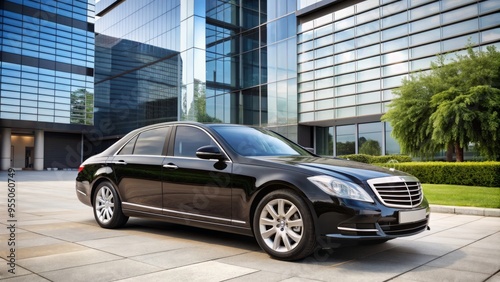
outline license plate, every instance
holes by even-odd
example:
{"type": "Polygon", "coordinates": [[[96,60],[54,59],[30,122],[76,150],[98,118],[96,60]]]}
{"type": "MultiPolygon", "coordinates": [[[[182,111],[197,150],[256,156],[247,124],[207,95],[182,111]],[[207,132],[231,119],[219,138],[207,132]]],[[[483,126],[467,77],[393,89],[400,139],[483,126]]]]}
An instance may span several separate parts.
{"type": "Polygon", "coordinates": [[[425,219],[426,217],[426,209],[419,209],[421,210],[407,211],[400,211],[399,214],[399,223],[407,223],[420,221],[425,219]]]}

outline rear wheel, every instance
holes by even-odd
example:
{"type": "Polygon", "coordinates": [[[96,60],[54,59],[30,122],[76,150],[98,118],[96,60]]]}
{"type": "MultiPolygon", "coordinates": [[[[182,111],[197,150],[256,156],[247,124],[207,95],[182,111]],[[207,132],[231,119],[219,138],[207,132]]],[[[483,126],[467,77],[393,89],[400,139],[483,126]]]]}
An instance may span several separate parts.
{"type": "Polygon", "coordinates": [[[272,192],[264,197],[257,206],[253,221],[254,234],[261,248],[271,256],[278,259],[287,260],[296,260],[301,259],[311,254],[314,250],[317,244],[312,216],[306,204],[297,194],[292,191],[286,190],[278,190],[272,192]]]}
{"type": "Polygon", "coordinates": [[[95,218],[99,225],[104,228],[117,228],[122,226],[128,221],[128,217],[123,214],[121,207],[121,202],[117,193],[113,185],[110,182],[106,181],[101,183],[100,183],[96,190],[94,197],[94,202],[93,209],[95,218]]]}

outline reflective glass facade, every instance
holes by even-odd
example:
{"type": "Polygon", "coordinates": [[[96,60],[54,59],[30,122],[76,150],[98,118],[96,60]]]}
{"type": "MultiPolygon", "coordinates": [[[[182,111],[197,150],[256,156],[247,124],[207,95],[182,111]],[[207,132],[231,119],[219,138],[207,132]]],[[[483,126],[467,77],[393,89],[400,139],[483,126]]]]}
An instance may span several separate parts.
{"type": "Polygon", "coordinates": [[[116,1],[100,1],[96,3],[96,67],[95,84],[96,90],[95,113],[97,122],[96,126],[100,133],[99,137],[123,135],[134,129],[150,124],[168,121],[178,120],[178,103],[182,87],[181,77],[186,61],[181,57],[180,5],[179,1],[169,1],[157,0],[148,2],[138,1],[125,1],[116,6],[116,1]]]}
{"type": "Polygon", "coordinates": [[[94,121],[93,110],[94,78],[94,31],[93,27],[94,9],[93,2],[85,1],[46,1],[10,0],[0,3],[1,35],[0,47],[1,55],[1,68],[0,119],[5,120],[42,122],[81,125],[92,125],[94,121]]]}
{"type": "Polygon", "coordinates": [[[77,168],[83,159],[83,145],[84,133],[92,129],[94,122],[94,0],[63,0],[59,1],[37,0],[2,0],[0,6],[0,171],[10,168],[43,170],[49,168],[77,168]]]}
{"type": "Polygon", "coordinates": [[[355,1],[319,1],[301,0],[298,6],[304,10],[298,10],[298,99],[299,123],[316,127],[316,145],[318,154],[338,155],[356,153],[368,153],[374,155],[399,153],[399,146],[390,135],[391,129],[389,124],[381,123],[380,118],[387,110],[387,106],[393,97],[392,90],[401,85],[401,81],[412,72],[429,70],[431,62],[436,60],[436,55],[462,51],[469,40],[476,50],[483,50],[491,44],[500,49],[500,3],[495,0],[480,1],[472,0],[439,1],[425,0],[377,0],[355,1]]]}

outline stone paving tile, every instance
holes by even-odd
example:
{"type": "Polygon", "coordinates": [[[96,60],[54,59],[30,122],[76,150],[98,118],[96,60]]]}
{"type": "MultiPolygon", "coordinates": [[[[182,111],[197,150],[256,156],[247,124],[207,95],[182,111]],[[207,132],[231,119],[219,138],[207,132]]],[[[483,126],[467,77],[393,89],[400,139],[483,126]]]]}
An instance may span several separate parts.
{"type": "Polygon", "coordinates": [[[14,278],[20,276],[26,275],[33,274],[32,272],[17,265],[16,266],[14,270],[14,274],[10,273],[9,270],[10,268],[8,264],[7,266],[7,260],[1,259],[0,260],[0,280],[2,280],[8,278],[14,278]]]}
{"type": "Polygon", "coordinates": [[[249,274],[226,280],[224,281],[227,282],[249,282],[262,281],[269,282],[288,281],[285,279],[292,279],[286,275],[272,272],[262,271],[257,271],[259,272],[254,272],[249,274]]]}
{"type": "Polygon", "coordinates": [[[27,274],[29,275],[25,275],[13,277],[2,280],[2,281],[11,282],[48,282],[51,280],[48,280],[38,275],[34,274],[27,274]]]}
{"type": "Polygon", "coordinates": [[[66,253],[61,253],[52,255],[42,256],[24,259],[20,259],[17,261],[18,265],[34,272],[39,273],[53,270],[69,268],[82,265],[100,263],[113,260],[120,259],[120,257],[100,251],[89,249],[81,251],[77,251],[66,253]]]}
{"type": "Polygon", "coordinates": [[[466,271],[471,272],[482,273],[486,274],[491,275],[500,270],[500,257],[496,256],[496,259],[492,258],[487,259],[483,256],[476,256],[471,254],[467,254],[464,250],[460,249],[430,262],[425,265],[429,266],[450,269],[466,271]]]}
{"type": "Polygon", "coordinates": [[[498,272],[493,276],[491,277],[487,280],[485,281],[488,282],[500,282],[500,272],[498,272]]]}
{"type": "Polygon", "coordinates": [[[157,281],[182,281],[199,282],[221,281],[245,275],[250,273],[257,272],[257,270],[249,268],[236,266],[214,261],[200,263],[172,269],[150,274],[139,276],[124,280],[123,281],[129,282],[136,281],[141,282],[146,281],[150,282],[157,281]]]}
{"type": "MultiPolygon", "coordinates": [[[[76,266],[75,267],[39,273],[44,277],[52,281],[58,282],[59,281],[64,282],[68,281],[75,282],[104,281],[114,281],[134,277],[145,274],[158,272],[162,269],[157,267],[126,259],[119,259],[121,260],[116,260],[92,264],[76,266]]],[[[144,280],[140,282],[149,281],[149,280],[144,280]]]]}
{"type": "Polygon", "coordinates": [[[399,277],[405,279],[416,281],[422,281],[426,282],[431,281],[443,281],[466,282],[480,282],[486,280],[490,275],[475,272],[471,272],[459,270],[443,268],[439,268],[427,266],[423,266],[404,274],[399,277]]]}
{"type": "Polygon", "coordinates": [[[25,247],[22,243],[22,240],[18,247],[17,252],[18,259],[25,259],[44,256],[52,255],[56,255],[65,253],[69,253],[77,251],[89,250],[83,246],[76,244],[67,242],[63,242],[54,244],[48,244],[29,247],[25,247]]]}

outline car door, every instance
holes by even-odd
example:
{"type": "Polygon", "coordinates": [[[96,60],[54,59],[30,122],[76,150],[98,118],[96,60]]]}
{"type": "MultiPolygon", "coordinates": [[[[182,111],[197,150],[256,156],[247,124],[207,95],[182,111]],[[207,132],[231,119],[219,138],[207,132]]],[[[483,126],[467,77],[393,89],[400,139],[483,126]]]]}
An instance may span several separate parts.
{"type": "Polygon", "coordinates": [[[223,161],[199,159],[196,155],[197,149],[203,146],[210,145],[219,146],[211,136],[204,130],[198,127],[189,125],[180,125],[176,127],[174,139],[170,143],[169,155],[164,159],[163,203],[165,215],[189,219],[213,222],[225,224],[230,224],[231,218],[231,193],[230,180],[232,168],[232,162],[228,160],[223,161]]]}
{"type": "Polygon", "coordinates": [[[170,132],[170,126],[143,131],[131,139],[111,160],[123,208],[133,210],[157,213],[161,214],[162,206],[162,166],[166,153],[166,140],[170,132]]]}

